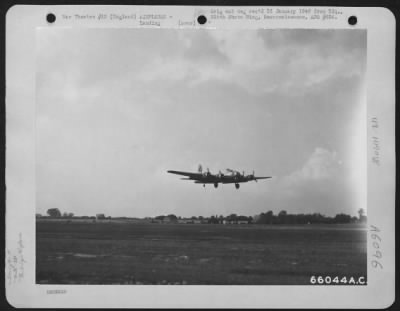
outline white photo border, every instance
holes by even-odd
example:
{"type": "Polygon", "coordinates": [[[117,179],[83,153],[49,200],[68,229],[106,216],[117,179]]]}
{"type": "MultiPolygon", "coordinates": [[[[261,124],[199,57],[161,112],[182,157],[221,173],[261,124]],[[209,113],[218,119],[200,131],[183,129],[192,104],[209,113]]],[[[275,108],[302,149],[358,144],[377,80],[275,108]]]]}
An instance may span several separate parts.
{"type": "MultiPolygon", "coordinates": [[[[16,307],[92,307],[96,308],[127,307],[179,308],[184,307],[244,308],[384,308],[391,305],[395,298],[395,18],[391,11],[385,8],[341,7],[331,7],[344,12],[335,20],[248,20],[231,22],[226,20],[216,20],[211,24],[199,25],[196,21],[198,15],[210,16],[210,10],[218,7],[196,6],[85,6],[16,5],[10,8],[6,17],[6,238],[6,294],[8,302],[16,307]],[[171,17],[163,23],[161,28],[188,29],[232,29],[236,28],[256,29],[260,28],[349,29],[367,29],[367,88],[366,92],[367,148],[366,152],[367,162],[368,258],[368,286],[293,285],[285,286],[207,286],[99,285],[41,285],[35,283],[35,195],[35,118],[36,28],[41,27],[154,28],[154,26],[140,26],[128,19],[121,21],[83,19],[79,20],[57,19],[56,23],[51,24],[46,21],[46,15],[51,12],[58,16],[80,14],[96,15],[106,13],[166,14],[171,17]],[[379,137],[379,166],[373,160],[375,153],[373,137],[379,137]],[[193,26],[178,26],[178,19],[194,21],[193,26]],[[359,20],[355,26],[349,25],[348,18],[353,15],[359,20]],[[377,120],[379,128],[373,126],[377,120]]],[[[306,7],[281,7],[297,9],[306,7]]],[[[275,9],[280,7],[262,7],[275,9]]]]}

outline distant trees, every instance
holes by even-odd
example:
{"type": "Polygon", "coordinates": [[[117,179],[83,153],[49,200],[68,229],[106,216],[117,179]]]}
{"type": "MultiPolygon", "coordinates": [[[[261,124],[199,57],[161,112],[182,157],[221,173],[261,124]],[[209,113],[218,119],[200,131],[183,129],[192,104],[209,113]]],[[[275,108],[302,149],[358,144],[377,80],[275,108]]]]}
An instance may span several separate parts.
{"type": "Polygon", "coordinates": [[[234,214],[231,214],[224,219],[229,223],[247,222],[248,223],[252,221],[254,219],[250,216],[246,216],[234,214]]]}
{"type": "Polygon", "coordinates": [[[262,213],[256,218],[255,222],[259,224],[272,224],[276,222],[275,220],[274,222],[274,216],[272,211],[268,211],[267,213],[262,213]]]}
{"type": "Polygon", "coordinates": [[[66,212],[62,213],[61,212],[58,208],[52,208],[47,210],[47,215],[52,218],[61,218],[59,217],[66,218],[72,218],[74,217],[74,213],[70,213],[66,212]]]}
{"type": "Polygon", "coordinates": [[[208,219],[208,223],[215,224],[216,224],[220,223],[219,219],[215,216],[214,215],[212,216],[208,219]]]}
{"type": "Polygon", "coordinates": [[[220,216],[216,215],[214,217],[214,215],[210,217],[207,219],[206,217],[207,222],[209,223],[218,224],[222,224],[223,222],[224,217],[221,214],[220,216]]]}
{"type": "Polygon", "coordinates": [[[358,211],[359,217],[359,221],[364,223],[365,222],[367,221],[367,217],[365,215],[365,210],[362,208],[361,207],[358,211]]]}
{"type": "Polygon", "coordinates": [[[231,214],[225,218],[227,219],[225,220],[230,221],[237,221],[237,214],[231,214]]]}
{"type": "MultiPolygon", "coordinates": [[[[358,223],[364,223],[368,220],[363,208],[358,210],[359,217],[341,213],[338,214],[333,217],[326,216],[319,213],[307,214],[290,214],[285,210],[280,211],[277,215],[274,215],[273,211],[269,210],[253,217],[240,215],[233,213],[227,216],[219,215],[213,215],[209,217],[199,216],[192,216],[190,219],[172,214],[164,215],[160,215],[153,218],[148,218],[151,222],[162,223],[195,223],[224,224],[244,224],[248,223],[265,224],[273,225],[274,224],[335,224],[358,223]]],[[[51,208],[46,211],[49,218],[86,219],[131,219],[128,217],[117,217],[105,216],[105,214],[96,214],[96,216],[74,216],[74,213],[65,212],[63,213],[57,208],[51,208]]],[[[41,214],[36,214],[36,218],[41,218],[41,214]]]]}
{"type": "Polygon", "coordinates": [[[278,219],[279,223],[284,224],[286,223],[287,211],[283,210],[281,211],[280,211],[278,215],[278,219]]]}
{"type": "Polygon", "coordinates": [[[161,222],[177,222],[178,218],[177,216],[173,214],[168,214],[170,215],[160,215],[155,217],[153,217],[157,220],[161,222]]]}
{"type": "Polygon", "coordinates": [[[321,213],[305,214],[289,214],[283,210],[276,215],[275,216],[271,210],[266,213],[262,213],[255,216],[255,223],[260,224],[321,224],[344,223],[349,223],[356,222],[359,220],[355,217],[352,217],[349,215],[341,213],[336,215],[335,217],[330,217],[319,214],[321,213]]]}
{"type": "Polygon", "coordinates": [[[170,220],[173,221],[175,221],[179,218],[177,216],[173,214],[170,214],[166,216],[169,217],[170,220]]]}
{"type": "Polygon", "coordinates": [[[265,216],[265,223],[267,223],[272,224],[274,216],[272,211],[268,211],[265,215],[264,218],[265,216]]]}
{"type": "Polygon", "coordinates": [[[334,219],[334,223],[350,223],[351,221],[351,216],[346,214],[337,214],[334,219]]]}
{"type": "Polygon", "coordinates": [[[47,210],[47,214],[51,217],[52,217],[56,218],[61,217],[61,213],[59,209],[57,208],[52,208],[47,210]]]}

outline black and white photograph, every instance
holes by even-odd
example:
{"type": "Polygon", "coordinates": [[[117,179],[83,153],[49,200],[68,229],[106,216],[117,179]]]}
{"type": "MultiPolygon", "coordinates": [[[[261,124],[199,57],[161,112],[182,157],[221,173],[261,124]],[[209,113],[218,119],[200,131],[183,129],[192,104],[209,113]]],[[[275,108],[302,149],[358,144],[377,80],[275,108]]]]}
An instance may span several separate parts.
{"type": "Polygon", "coordinates": [[[39,29],[37,33],[36,184],[36,282],[41,284],[258,285],[308,285],[322,277],[338,284],[366,285],[367,280],[366,252],[365,149],[365,96],[366,30],[311,30],[307,29],[237,30],[103,29],[39,29]]]}
{"type": "Polygon", "coordinates": [[[389,9],[373,7],[261,7],[257,6],[15,5],[6,14],[6,220],[5,279],[7,303],[16,308],[339,308],[388,308],[395,298],[395,17],[389,9]]]}

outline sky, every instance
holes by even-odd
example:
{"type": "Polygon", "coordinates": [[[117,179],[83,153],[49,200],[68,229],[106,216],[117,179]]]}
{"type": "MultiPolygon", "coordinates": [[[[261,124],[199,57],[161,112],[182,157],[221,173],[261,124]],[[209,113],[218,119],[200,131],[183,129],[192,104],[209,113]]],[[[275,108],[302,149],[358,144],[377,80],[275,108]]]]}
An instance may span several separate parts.
{"type": "Polygon", "coordinates": [[[44,214],[50,207],[80,215],[103,213],[108,216],[148,217],[171,214],[184,217],[238,214],[251,216],[271,210],[275,213],[285,210],[289,213],[320,213],[327,216],[343,213],[356,215],[359,208],[366,209],[365,92],[366,32],[362,30],[308,30],[304,29],[254,30],[96,29],[42,28],[37,30],[36,159],[37,212],[44,214]],[[199,163],[214,173],[230,168],[273,178],[244,184],[237,191],[233,184],[206,187],[167,173],[167,170],[197,171],[199,163]]]}

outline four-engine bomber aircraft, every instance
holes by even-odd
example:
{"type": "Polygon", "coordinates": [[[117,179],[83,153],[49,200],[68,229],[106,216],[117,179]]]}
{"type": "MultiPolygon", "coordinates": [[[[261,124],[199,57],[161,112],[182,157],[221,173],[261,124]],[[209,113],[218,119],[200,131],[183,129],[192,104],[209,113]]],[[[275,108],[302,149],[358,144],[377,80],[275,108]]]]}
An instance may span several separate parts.
{"type": "Polygon", "coordinates": [[[169,173],[186,176],[188,178],[180,178],[183,180],[194,180],[195,183],[202,184],[205,188],[205,184],[214,184],[214,187],[217,188],[219,183],[225,184],[234,183],[237,190],[240,188],[240,183],[251,181],[256,181],[260,179],[265,179],[272,178],[272,176],[264,177],[256,177],[253,170],[253,174],[245,175],[245,172],[243,170],[242,175],[240,172],[230,169],[226,169],[230,174],[224,175],[220,170],[218,174],[211,174],[208,168],[206,172],[203,172],[201,164],[200,166],[199,164],[198,173],[185,172],[172,170],[166,171],[169,173]]]}

